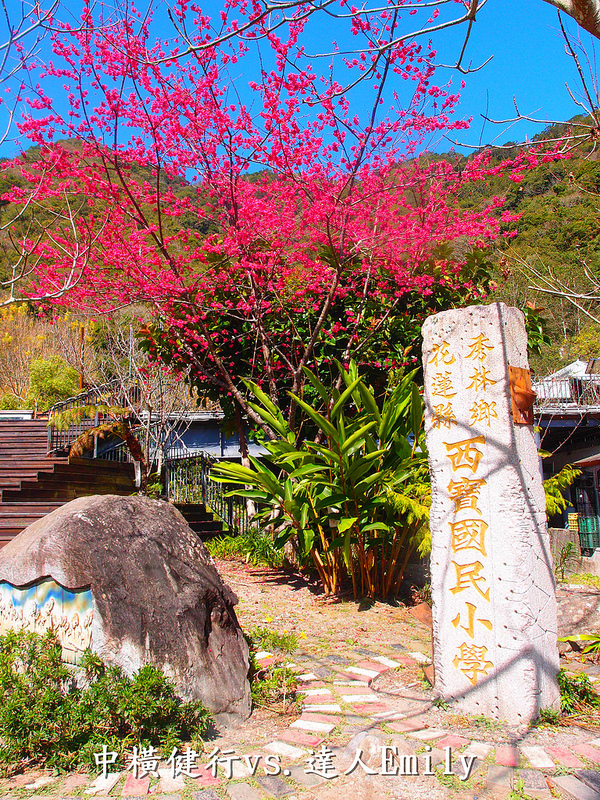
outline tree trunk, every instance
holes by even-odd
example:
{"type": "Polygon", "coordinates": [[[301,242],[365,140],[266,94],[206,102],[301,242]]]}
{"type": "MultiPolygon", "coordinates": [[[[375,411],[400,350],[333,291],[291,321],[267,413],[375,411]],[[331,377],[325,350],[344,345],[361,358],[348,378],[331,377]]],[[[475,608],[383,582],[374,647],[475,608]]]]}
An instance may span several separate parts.
{"type": "Polygon", "coordinates": [[[576,20],[579,25],[595,37],[600,39],[600,0],[544,0],[570,16],[576,20]]]}

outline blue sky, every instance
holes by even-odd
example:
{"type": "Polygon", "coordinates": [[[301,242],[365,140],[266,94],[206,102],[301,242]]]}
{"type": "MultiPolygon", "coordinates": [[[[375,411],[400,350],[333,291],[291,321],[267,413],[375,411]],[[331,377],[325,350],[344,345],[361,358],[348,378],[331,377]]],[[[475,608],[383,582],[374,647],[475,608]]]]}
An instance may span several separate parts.
{"type": "MultiPolygon", "coordinates": [[[[483,120],[482,115],[503,119],[515,116],[514,95],[522,113],[543,119],[563,120],[580,111],[570,98],[565,85],[567,81],[575,94],[582,93],[572,60],[566,55],[555,8],[540,0],[489,0],[473,27],[464,63],[481,64],[491,57],[491,61],[479,71],[464,77],[467,85],[461,92],[461,102],[458,112],[463,119],[473,118],[471,129],[460,134],[456,143],[474,145],[492,143],[501,144],[509,140],[521,140],[539,133],[543,127],[523,122],[515,126],[492,124],[483,120]]],[[[432,41],[442,64],[454,63],[463,45],[465,27],[438,32],[432,41]]],[[[323,18],[319,17],[308,33],[307,48],[319,48],[338,34],[323,18]]],[[[455,71],[442,69],[436,79],[440,84],[452,77],[454,90],[458,90],[463,76],[455,71]]],[[[440,151],[448,150],[452,145],[450,141],[433,138],[427,144],[429,149],[440,151]]],[[[222,3],[215,0],[202,4],[208,13],[217,18],[222,3]]],[[[581,39],[591,60],[595,57],[593,39],[585,34],[581,39]]],[[[237,76],[236,83],[240,89],[253,77],[245,72],[237,76]]],[[[163,27],[165,5],[161,5],[156,27],[163,27]]],[[[7,142],[0,150],[5,156],[14,152],[14,146],[7,142]]],[[[80,7],[78,0],[65,0],[64,5],[74,10],[80,7]]],[[[577,26],[568,18],[564,18],[570,30],[577,34],[577,26]]],[[[243,69],[250,70],[258,63],[251,59],[243,69]]],[[[17,0],[9,0],[8,9],[13,4],[17,14],[17,0]]],[[[360,106],[361,96],[359,91],[354,99],[360,106]]]]}
{"type": "MultiPolygon", "coordinates": [[[[572,60],[566,54],[555,8],[539,0],[489,0],[472,30],[467,53],[474,66],[480,64],[493,55],[492,61],[479,71],[464,78],[467,84],[461,93],[461,113],[466,118],[473,116],[471,130],[460,139],[469,144],[503,143],[508,140],[517,140],[537,134],[543,127],[528,123],[513,126],[485,123],[482,114],[498,120],[515,117],[514,96],[522,114],[544,119],[565,120],[582,111],[572,101],[565,86],[566,81],[576,96],[581,94],[581,86],[572,60]]],[[[453,55],[460,51],[462,41],[460,29],[455,29],[437,35],[436,42],[443,63],[449,63],[453,55]]],[[[594,39],[583,32],[580,38],[592,60],[594,56],[594,39]]],[[[577,24],[563,15],[569,30],[578,36],[577,24]]],[[[458,75],[453,81],[458,87],[460,79],[458,75]]]]}

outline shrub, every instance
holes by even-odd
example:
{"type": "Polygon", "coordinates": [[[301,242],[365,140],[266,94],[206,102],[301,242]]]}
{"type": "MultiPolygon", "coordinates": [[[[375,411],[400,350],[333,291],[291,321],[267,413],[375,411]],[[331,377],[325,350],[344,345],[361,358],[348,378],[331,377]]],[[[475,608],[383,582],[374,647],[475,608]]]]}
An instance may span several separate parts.
{"type": "Polygon", "coordinates": [[[51,356],[46,359],[41,358],[33,360],[30,365],[30,388],[28,400],[46,409],[55,403],[75,395],[80,391],[79,384],[79,376],[76,370],[71,367],[59,356],[51,356]]]}
{"type": "Polygon", "coordinates": [[[561,697],[561,710],[563,714],[572,714],[593,709],[600,709],[600,697],[595,690],[589,678],[585,673],[571,674],[562,669],[558,672],[558,680],[561,697]]]}
{"type": "Polygon", "coordinates": [[[300,697],[297,692],[298,687],[297,674],[290,668],[280,665],[270,665],[270,666],[258,669],[251,682],[251,695],[253,704],[283,714],[297,713],[300,709],[300,697]]]}
{"type": "Polygon", "coordinates": [[[14,395],[10,394],[6,394],[1,396],[0,397],[0,410],[18,410],[24,407],[28,404],[14,395]]]}
{"type": "Polygon", "coordinates": [[[185,740],[199,741],[211,722],[210,715],[199,701],[185,703],[178,698],[170,681],[157,668],[147,665],[130,679],[118,667],[107,667],[98,656],[86,650],[79,670],[61,663],[61,645],[52,631],[43,636],[25,631],[11,632],[0,637],[0,767],[6,772],[21,761],[65,770],[83,764],[94,765],[94,755],[104,744],[121,755],[133,746],[161,746],[168,750],[185,740]]]}
{"type": "Polygon", "coordinates": [[[256,383],[246,382],[258,402],[249,404],[277,437],[264,443],[269,456],[263,461],[250,457],[251,468],[234,463],[220,463],[212,468],[211,478],[235,487],[229,494],[252,498],[260,508],[255,519],[277,531],[273,544],[281,548],[289,539],[295,543],[300,561],[314,565],[326,594],[337,594],[351,581],[354,597],[362,596],[386,598],[398,594],[411,553],[416,549],[424,556],[429,544],[428,528],[430,489],[423,431],[423,402],[412,373],[393,379],[384,397],[379,399],[359,374],[357,365],[352,361],[347,369],[338,363],[340,389],[327,390],[314,373],[305,368],[303,373],[320,399],[314,401],[325,414],[290,392],[291,399],[310,419],[316,434],[314,442],[302,438],[301,431],[293,428],[268,396],[256,383]]]}

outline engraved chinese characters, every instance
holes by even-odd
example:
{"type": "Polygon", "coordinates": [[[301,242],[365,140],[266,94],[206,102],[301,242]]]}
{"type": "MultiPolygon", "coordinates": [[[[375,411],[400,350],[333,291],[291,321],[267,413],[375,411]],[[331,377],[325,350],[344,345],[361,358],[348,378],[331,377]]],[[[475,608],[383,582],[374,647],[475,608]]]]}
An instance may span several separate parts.
{"type": "Polygon", "coordinates": [[[540,708],[557,704],[556,604],[546,525],[545,506],[538,456],[531,427],[512,425],[508,364],[527,368],[526,339],[522,313],[499,304],[446,312],[430,317],[423,326],[426,417],[426,430],[432,481],[432,504],[430,522],[432,537],[432,582],[436,691],[447,700],[455,699],[464,711],[484,714],[514,722],[527,722],[536,716],[540,708]]]}

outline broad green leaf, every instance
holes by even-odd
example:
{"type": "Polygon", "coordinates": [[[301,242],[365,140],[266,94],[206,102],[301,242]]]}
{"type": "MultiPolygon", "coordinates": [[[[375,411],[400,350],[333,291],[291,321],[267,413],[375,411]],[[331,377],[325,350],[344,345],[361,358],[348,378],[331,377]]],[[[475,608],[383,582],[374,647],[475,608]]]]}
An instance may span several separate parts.
{"type": "Polygon", "coordinates": [[[326,407],[328,405],[330,397],[328,389],[325,386],[311,370],[304,365],[303,371],[307,377],[312,386],[315,388],[326,407]]]}
{"type": "Polygon", "coordinates": [[[257,404],[250,402],[249,405],[263,420],[274,432],[286,439],[287,439],[291,432],[285,421],[274,415],[257,404]]]}
{"type": "Polygon", "coordinates": [[[296,535],[296,530],[290,526],[281,532],[274,538],[273,542],[275,548],[281,548],[292,536],[296,535]]]}
{"type": "Polygon", "coordinates": [[[315,504],[315,509],[320,510],[331,507],[335,508],[351,499],[346,494],[336,493],[319,499],[315,504]]]}
{"type": "Polygon", "coordinates": [[[281,412],[268,395],[255,383],[249,380],[244,380],[243,382],[260,402],[265,409],[266,409],[276,418],[281,415],[281,412]]]}
{"type": "Polygon", "coordinates": [[[269,496],[267,493],[257,490],[238,489],[227,493],[226,496],[235,496],[261,500],[268,501],[269,496]]]}
{"type": "Polygon", "coordinates": [[[367,386],[363,382],[358,386],[361,396],[362,401],[365,407],[374,417],[378,424],[381,420],[381,415],[375,399],[372,393],[367,386]]]}
{"type": "Polygon", "coordinates": [[[354,450],[351,448],[358,442],[358,446],[360,447],[364,441],[366,433],[377,425],[376,421],[371,421],[361,427],[349,436],[341,447],[341,452],[346,455],[350,455],[354,450]]]}
{"type": "Polygon", "coordinates": [[[308,464],[298,468],[291,473],[290,474],[290,479],[295,479],[309,475],[321,472],[323,468],[320,465],[308,464]]]}
{"type": "Polygon", "coordinates": [[[299,520],[299,524],[301,529],[305,529],[307,527],[307,523],[309,511],[309,507],[308,504],[304,504],[301,509],[299,520]]]}
{"type": "Polygon", "coordinates": [[[317,412],[307,403],[289,392],[290,395],[296,402],[324,433],[332,440],[337,443],[338,441],[338,433],[335,427],[322,415],[317,412]]]}
{"type": "Polygon", "coordinates": [[[382,522],[377,522],[375,523],[371,523],[360,527],[361,532],[367,532],[375,530],[380,530],[389,531],[392,529],[388,525],[382,522]]]}
{"type": "Polygon", "coordinates": [[[305,556],[309,554],[313,546],[315,537],[315,533],[311,528],[306,528],[298,533],[298,540],[302,551],[305,556]]]}
{"type": "Polygon", "coordinates": [[[355,389],[362,380],[360,377],[349,384],[331,409],[330,418],[334,422],[342,411],[344,405],[352,395],[355,389]]]}
{"type": "Polygon", "coordinates": [[[242,480],[248,483],[256,482],[257,477],[257,473],[253,470],[234,463],[216,465],[210,469],[210,478],[219,482],[226,482],[227,479],[236,480],[242,480]]]}
{"type": "Polygon", "coordinates": [[[358,484],[354,487],[357,494],[363,493],[373,484],[381,478],[384,473],[382,472],[377,472],[370,475],[365,478],[358,484]]]}
{"type": "Polygon", "coordinates": [[[347,569],[351,572],[351,546],[350,529],[345,533],[344,540],[343,551],[347,569]]]}
{"type": "Polygon", "coordinates": [[[412,387],[411,408],[411,428],[416,442],[418,438],[422,423],[423,417],[423,402],[417,386],[413,383],[412,387]]]}
{"type": "Polygon", "coordinates": [[[352,527],[357,521],[358,517],[344,517],[339,520],[338,527],[339,534],[343,533],[352,527]]]}

